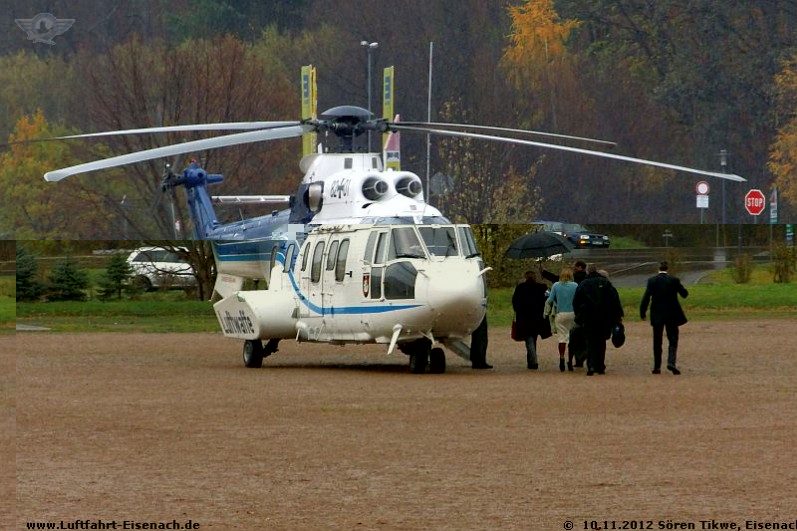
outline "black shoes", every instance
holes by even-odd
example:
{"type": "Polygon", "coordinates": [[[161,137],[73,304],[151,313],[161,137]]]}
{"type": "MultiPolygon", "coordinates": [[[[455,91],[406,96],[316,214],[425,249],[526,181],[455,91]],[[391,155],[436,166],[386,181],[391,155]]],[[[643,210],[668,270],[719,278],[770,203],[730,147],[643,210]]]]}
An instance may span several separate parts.
{"type": "Polygon", "coordinates": [[[529,364],[528,367],[529,370],[537,370],[538,368],[538,364],[529,364]]]}
{"type": "Polygon", "coordinates": [[[668,370],[674,375],[679,375],[682,373],[674,366],[668,366],[667,369],[668,370]]]}
{"type": "Polygon", "coordinates": [[[573,365],[571,361],[568,361],[567,364],[567,368],[569,372],[573,372],[573,365]]]}
{"type": "MultiPolygon", "coordinates": [[[[565,370],[565,362],[563,358],[560,358],[559,363],[559,368],[560,372],[564,372],[565,370]]],[[[572,368],[571,369],[572,371],[572,368]]]]}
{"type": "Polygon", "coordinates": [[[472,368],[475,369],[491,369],[494,367],[493,366],[486,363],[478,363],[480,364],[476,364],[472,365],[472,368]]]}
{"type": "Polygon", "coordinates": [[[652,374],[660,374],[661,372],[662,371],[658,368],[654,368],[652,371],[652,374]]]}
{"type": "Polygon", "coordinates": [[[594,371],[590,370],[588,370],[586,374],[588,376],[592,376],[594,375],[594,371]]]}

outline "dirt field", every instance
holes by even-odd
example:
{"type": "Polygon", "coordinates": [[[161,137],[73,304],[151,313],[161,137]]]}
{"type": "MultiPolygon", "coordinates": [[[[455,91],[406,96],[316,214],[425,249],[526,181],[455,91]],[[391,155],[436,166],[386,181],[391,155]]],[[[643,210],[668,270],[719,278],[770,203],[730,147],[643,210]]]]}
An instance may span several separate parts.
{"type": "Polygon", "coordinates": [[[609,347],[606,376],[586,377],[582,371],[559,373],[553,339],[542,342],[540,372],[526,371],[522,345],[508,340],[508,329],[492,330],[488,359],[497,369],[477,372],[451,354],[446,375],[409,375],[404,354],[386,357],[381,347],[338,347],[286,344],[257,371],[242,368],[239,343],[216,335],[93,335],[17,334],[17,528],[29,521],[191,521],[206,529],[567,529],[567,520],[583,530],[587,519],[621,530],[624,520],[652,520],[652,529],[659,529],[659,520],[690,523],[711,519],[728,522],[797,520],[797,353],[794,345],[795,319],[691,323],[682,329],[681,376],[651,375],[650,328],[646,322],[627,324],[628,343],[620,349],[609,347]]]}
{"type": "Polygon", "coordinates": [[[16,490],[15,431],[15,382],[16,338],[12,335],[0,335],[0,529],[12,529],[16,520],[15,509],[16,490]]]}

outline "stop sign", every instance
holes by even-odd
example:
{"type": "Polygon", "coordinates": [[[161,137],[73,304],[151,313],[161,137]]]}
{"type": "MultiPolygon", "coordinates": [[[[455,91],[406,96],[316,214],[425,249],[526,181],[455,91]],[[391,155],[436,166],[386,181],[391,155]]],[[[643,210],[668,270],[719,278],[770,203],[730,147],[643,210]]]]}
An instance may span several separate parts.
{"type": "Polygon", "coordinates": [[[763,211],[765,207],[766,201],[765,197],[762,191],[758,189],[751,189],[745,196],[745,207],[748,213],[755,216],[760,215],[763,211]]]}

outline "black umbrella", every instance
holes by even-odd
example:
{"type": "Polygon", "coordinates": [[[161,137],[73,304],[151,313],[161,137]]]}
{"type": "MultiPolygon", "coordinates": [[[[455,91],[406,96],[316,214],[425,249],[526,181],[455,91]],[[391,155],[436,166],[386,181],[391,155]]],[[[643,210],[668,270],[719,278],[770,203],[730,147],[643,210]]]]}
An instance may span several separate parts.
{"type": "Polygon", "coordinates": [[[517,259],[549,257],[554,255],[568,252],[574,248],[573,244],[563,236],[553,232],[539,231],[521,236],[512,242],[505,254],[507,258],[512,258],[517,259]]]}

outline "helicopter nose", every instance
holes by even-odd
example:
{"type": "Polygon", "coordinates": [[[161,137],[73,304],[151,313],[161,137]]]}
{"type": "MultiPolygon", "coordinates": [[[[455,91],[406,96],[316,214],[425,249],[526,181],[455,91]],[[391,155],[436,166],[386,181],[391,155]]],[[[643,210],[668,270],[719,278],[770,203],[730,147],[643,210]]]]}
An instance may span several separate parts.
{"type": "Polygon", "coordinates": [[[429,305],[435,321],[434,332],[438,336],[460,335],[464,336],[470,333],[476,328],[483,318],[486,303],[483,279],[473,271],[456,271],[449,268],[440,274],[433,277],[433,281],[429,283],[427,292],[429,305]]]}

